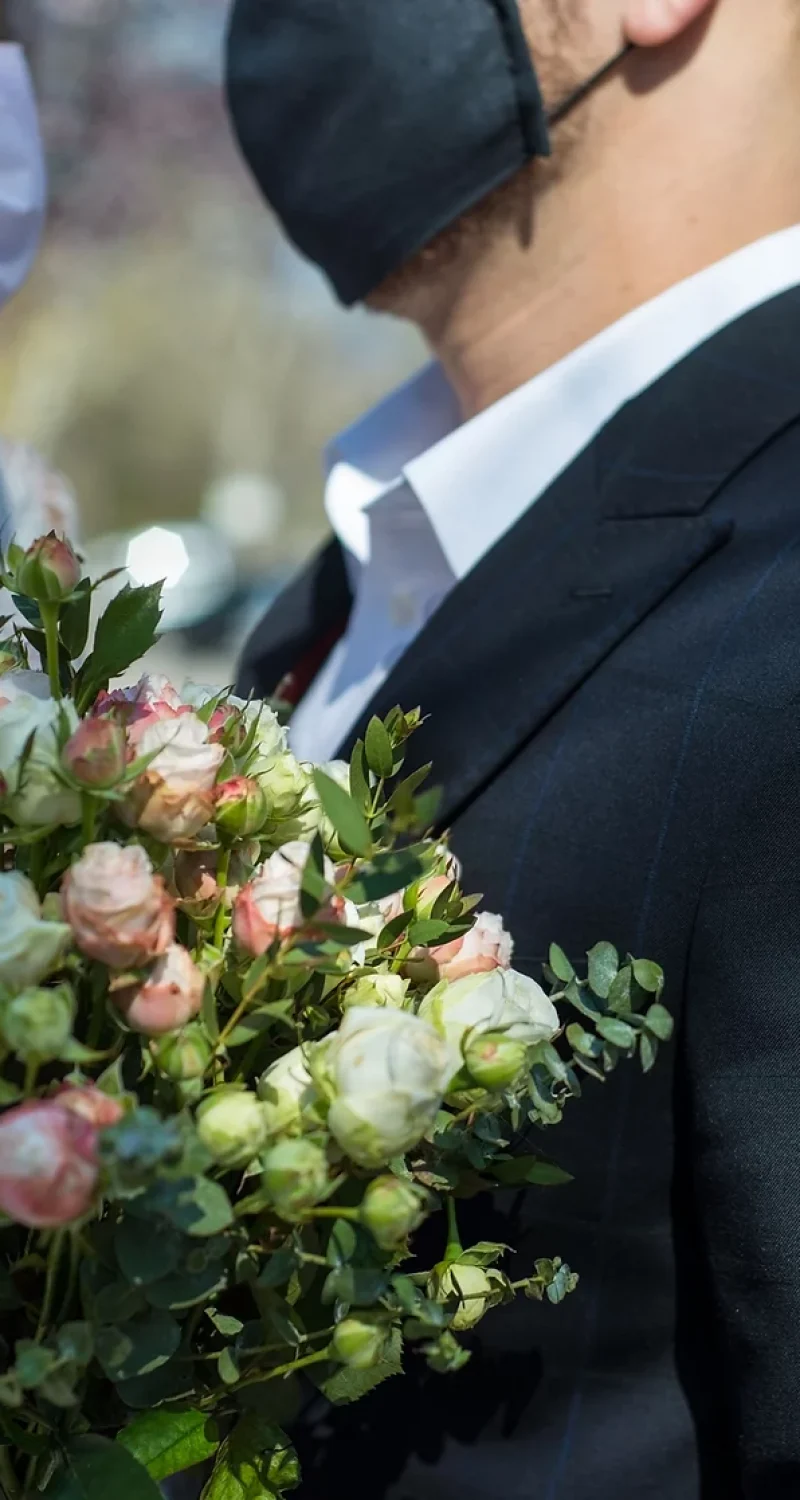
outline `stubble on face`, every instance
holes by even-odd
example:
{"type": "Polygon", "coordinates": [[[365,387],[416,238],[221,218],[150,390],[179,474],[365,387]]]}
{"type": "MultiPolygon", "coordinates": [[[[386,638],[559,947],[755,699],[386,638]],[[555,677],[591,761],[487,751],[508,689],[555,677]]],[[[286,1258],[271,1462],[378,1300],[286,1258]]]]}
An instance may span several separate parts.
{"type": "MultiPolygon", "coordinates": [[[[552,156],[532,161],[445,230],[382,283],[366,302],[371,309],[410,319],[425,327],[435,320],[437,303],[450,291],[456,292],[461,278],[499,236],[515,235],[521,244],[527,244],[532,236],[536,201],[566,175],[583,139],[586,118],[579,112],[562,120],[552,133],[552,156]]],[[[550,111],[566,98],[590,72],[591,32],[587,8],[589,0],[518,0],[522,22],[528,39],[546,109],[550,111]]]]}

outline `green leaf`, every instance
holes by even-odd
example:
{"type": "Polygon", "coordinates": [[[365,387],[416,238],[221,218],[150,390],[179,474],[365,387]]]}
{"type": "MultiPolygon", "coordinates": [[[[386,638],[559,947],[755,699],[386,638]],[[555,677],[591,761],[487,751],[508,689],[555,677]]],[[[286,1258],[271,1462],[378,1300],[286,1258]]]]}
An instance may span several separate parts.
{"type": "Polygon", "coordinates": [[[213,1308],[208,1308],[206,1314],[214,1326],[223,1337],[232,1338],[241,1332],[244,1325],[239,1319],[233,1316],[219,1312],[213,1308]]]}
{"type": "Polygon", "coordinates": [[[625,965],[618,973],[612,983],[607,997],[610,1008],[618,1013],[627,1014],[632,1011],[632,1000],[631,993],[632,971],[629,965],[625,965]]]}
{"type": "Polygon", "coordinates": [[[281,1429],[267,1422],[254,1412],[248,1412],[239,1422],[218,1453],[214,1469],[202,1496],[202,1500],[273,1500],[298,1486],[300,1480],[299,1466],[293,1448],[281,1429]]]}
{"type": "Polygon", "coordinates": [[[576,974],[573,966],[565,953],[556,943],[550,945],[549,956],[549,965],[557,979],[567,984],[576,974]]]}
{"type": "Polygon", "coordinates": [[[625,1021],[609,1016],[597,1020],[597,1031],[605,1040],[624,1050],[628,1050],[634,1046],[636,1039],[636,1032],[625,1021]]]}
{"type": "Polygon", "coordinates": [[[453,924],[442,920],[428,919],[422,919],[412,923],[408,931],[408,939],[413,945],[426,946],[435,945],[455,938],[471,930],[471,924],[453,924]]]}
{"type": "Polygon", "coordinates": [[[219,1446],[220,1440],[216,1424],[207,1414],[192,1410],[168,1412],[161,1409],[142,1413],[118,1435],[117,1441],[135,1457],[155,1481],[160,1481],[202,1462],[215,1453],[219,1446]]]}
{"type": "Polygon", "coordinates": [[[124,1405],[134,1411],[156,1409],[161,1403],[181,1398],[186,1399],[191,1397],[195,1381],[192,1364],[188,1360],[173,1359],[148,1374],[117,1382],[116,1391],[124,1405]]]}
{"type": "Polygon", "coordinates": [[[369,774],[366,757],[365,745],[363,739],[358,739],[351,754],[349,776],[350,793],[357,805],[365,811],[370,804],[371,796],[369,781],[369,774]]]}
{"type": "Polygon", "coordinates": [[[117,1225],[114,1235],[114,1246],[117,1262],[125,1278],[134,1286],[143,1286],[161,1279],[177,1267],[184,1252],[184,1241],[181,1235],[166,1227],[160,1227],[157,1233],[143,1234],[141,1221],[127,1216],[117,1225]]]}
{"type": "Polygon", "coordinates": [[[183,1309],[205,1301],[227,1285],[227,1273],[221,1265],[212,1263],[194,1274],[180,1270],[146,1287],[146,1295],[151,1306],[166,1309],[183,1309]]]}
{"type": "Polygon", "coordinates": [[[301,881],[301,910],[306,919],[313,917],[324,903],[328,890],[328,884],[325,875],[325,855],[321,836],[317,832],[311,842],[301,881]]]}
{"type": "Polygon", "coordinates": [[[75,660],[84,652],[87,642],[90,622],[92,587],[90,579],[85,578],[80,581],[69,602],[61,607],[59,615],[59,631],[60,637],[70,659],[75,660]]]}
{"type": "Polygon", "coordinates": [[[22,1095],[21,1089],[15,1085],[3,1079],[0,1079],[0,1106],[10,1105],[16,1102],[22,1095]]]}
{"type": "Polygon", "coordinates": [[[58,1351],[61,1358],[83,1367],[90,1363],[94,1352],[94,1336],[91,1326],[85,1322],[73,1321],[62,1325],[57,1332],[58,1351]]]}
{"type": "Polygon", "coordinates": [[[646,992],[659,995],[664,988],[664,974],[662,969],[658,964],[646,959],[634,960],[633,969],[635,980],[646,992]]]}
{"type": "Polygon", "coordinates": [[[214,1235],[229,1227],[233,1220],[233,1213],[229,1198],[221,1185],[206,1177],[193,1177],[174,1181],[160,1180],[137,1202],[151,1211],[162,1214],[176,1227],[192,1237],[206,1237],[214,1235]]]}
{"type": "Polygon", "coordinates": [[[330,1374],[312,1377],[332,1403],[339,1405],[355,1402],[387,1379],[402,1374],[402,1337],[398,1329],[393,1329],[387,1344],[384,1357],[379,1363],[364,1371],[338,1367],[330,1374]]]}
{"type": "Polygon", "coordinates": [[[162,584],[134,587],[127,585],[112,599],[98,622],[95,634],[94,648],[79,673],[80,709],[89,702],[98,688],[140,660],[155,642],[161,614],[160,599],[162,584]]]}
{"type": "Polygon", "coordinates": [[[413,911],[403,911],[396,917],[391,919],[382,929],[378,936],[377,943],[378,949],[383,951],[392,947],[398,939],[403,935],[413,919],[414,915],[413,911]]]}
{"type": "Polygon", "coordinates": [[[599,942],[588,952],[588,977],[591,988],[602,1000],[607,998],[613,981],[619,971],[619,956],[615,947],[610,942],[599,942]]]}
{"type": "Polygon", "coordinates": [[[225,1347],[220,1353],[217,1365],[219,1376],[225,1385],[235,1385],[240,1377],[240,1372],[232,1351],[229,1347],[225,1347]]]}
{"type": "Polygon", "coordinates": [[[151,1372],[167,1362],[175,1352],[180,1342],[181,1327],[166,1311],[154,1310],[127,1323],[121,1328],[114,1326],[98,1330],[96,1337],[97,1356],[108,1378],[114,1381],[124,1380],[151,1372]]]}
{"type": "Polygon", "coordinates": [[[357,1242],[357,1236],[353,1225],[350,1221],[343,1219],[338,1219],[334,1222],[326,1248],[326,1260],[330,1266],[339,1267],[348,1263],[352,1258],[356,1250],[357,1242]]]}
{"type": "Polygon", "coordinates": [[[357,878],[347,883],[346,895],[358,905],[378,900],[383,897],[405,889],[428,873],[431,861],[431,851],[426,848],[424,858],[418,850],[394,850],[376,855],[369,864],[358,870],[357,878]]]}
{"type": "Polygon", "coordinates": [[[640,1056],[642,1069],[646,1073],[650,1072],[654,1066],[657,1059],[658,1051],[658,1042],[646,1032],[641,1034],[640,1045],[640,1056]]]}
{"type": "Polygon", "coordinates": [[[567,1028],[566,1035],[568,1043],[576,1053],[583,1057],[594,1058],[598,1057],[602,1054],[603,1046],[602,1041],[592,1034],[587,1032],[577,1023],[572,1023],[567,1028]]]}
{"type": "Polygon", "coordinates": [[[316,789],[323,809],[333,826],[343,846],[353,854],[367,856],[372,848],[371,832],[364,813],[351,796],[330,777],[320,770],[315,770],[313,776],[316,789]]]}
{"type": "Polygon", "coordinates": [[[405,816],[411,815],[414,810],[414,802],[415,794],[428,777],[432,769],[432,763],[428,763],[411,774],[398,784],[394,789],[386,804],[387,810],[397,812],[405,816]]]}
{"type": "Polygon", "coordinates": [[[368,725],[365,738],[365,747],[368,766],[378,777],[386,779],[392,775],[394,764],[394,754],[391,739],[382,721],[374,715],[368,725]]]}
{"type": "Polygon", "coordinates": [[[108,1500],[111,1495],[123,1500],[161,1500],[160,1493],[155,1482],[136,1458],[119,1443],[95,1434],[71,1439],[66,1448],[64,1467],[58,1470],[45,1491],[47,1500],[108,1500]]]}
{"type": "Polygon", "coordinates": [[[573,1180],[572,1175],[556,1164],[531,1155],[504,1160],[494,1161],[488,1169],[495,1181],[504,1186],[520,1186],[527,1184],[542,1186],[554,1186],[567,1184],[573,1180]]]}
{"type": "Polygon", "coordinates": [[[660,1004],[654,1004],[649,1008],[644,1018],[648,1029],[658,1040],[668,1042],[674,1033],[674,1019],[668,1010],[660,1004]]]}
{"type": "Polygon", "coordinates": [[[58,1358],[53,1350],[26,1340],[16,1344],[15,1373],[22,1387],[33,1389],[39,1386],[50,1373],[58,1358]]]}
{"type": "Polygon", "coordinates": [[[270,1256],[258,1277],[258,1286],[269,1289],[285,1286],[299,1265],[293,1250],[290,1246],[284,1246],[270,1256]]]}

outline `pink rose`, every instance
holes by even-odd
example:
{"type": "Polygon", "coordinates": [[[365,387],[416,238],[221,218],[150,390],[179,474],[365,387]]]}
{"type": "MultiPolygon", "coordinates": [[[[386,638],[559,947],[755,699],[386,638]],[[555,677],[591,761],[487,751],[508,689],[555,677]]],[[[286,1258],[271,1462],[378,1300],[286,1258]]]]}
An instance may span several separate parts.
{"type": "Polygon", "coordinates": [[[97,1131],[89,1121],[56,1100],[33,1100],[7,1111],[0,1119],[0,1208],[9,1218],[30,1228],[56,1228],[83,1217],[91,1207],[98,1179],[97,1131]]]}
{"type": "MultiPolygon", "coordinates": [[[[300,900],[301,882],[310,847],[305,841],[293,841],[280,848],[257,870],[252,880],[239,893],[233,906],[233,932],[240,946],[254,956],[262,955],[276,938],[284,939],[306,924],[300,900]]],[[[344,899],[334,896],[319,915],[330,921],[338,920],[344,909],[344,899]]],[[[324,872],[326,882],[333,886],[335,875],[333,864],[326,858],[324,872]]]]}
{"type": "Polygon", "coordinates": [[[467,934],[449,943],[430,948],[418,948],[412,951],[406,964],[406,973],[420,982],[435,982],[442,979],[452,982],[470,975],[490,972],[498,968],[510,968],[513,951],[513,938],[504,928],[502,917],[491,913],[482,913],[477,916],[474,926],[467,934]]]}
{"type": "Polygon", "coordinates": [[[138,737],[136,749],[137,756],[152,756],[147,769],[136,781],[125,805],[125,817],[132,825],[141,827],[164,843],[191,839],[213,818],[215,777],[226,754],[224,746],[210,742],[208,728],[194,713],[188,712],[171,719],[162,718],[146,724],[138,737]]]}
{"type": "Polygon", "coordinates": [[[163,879],[155,874],[146,852],[139,845],[123,846],[112,843],[88,845],[80,858],[65,875],[61,889],[63,915],[73,930],[78,947],[87,955],[118,969],[139,967],[164,953],[174,938],[175,916],[173,903],[165,889],[163,879]]]}
{"type": "Polygon", "coordinates": [[[61,756],[62,764],[78,783],[89,788],[106,789],[115,786],[122,778],[126,768],[126,742],[123,727],[109,719],[90,718],[83,721],[64,746],[61,756]]]}
{"type": "Polygon", "coordinates": [[[134,752],[138,753],[138,741],[145,728],[150,724],[164,720],[173,721],[181,715],[190,713],[191,709],[183,703],[178,693],[166,677],[160,674],[144,674],[136,684],[130,687],[99,694],[92,709],[92,716],[111,716],[126,728],[129,744],[134,752]]]}
{"type": "Polygon", "coordinates": [[[187,950],[178,944],[173,944],[158,961],[144,983],[137,987],[129,987],[112,994],[112,999],[131,1029],[149,1036],[157,1036],[177,1030],[198,1014],[201,1007],[205,982],[204,975],[195,964],[187,950]]]}
{"type": "Polygon", "coordinates": [[[121,1102],[92,1085],[88,1084],[81,1086],[62,1085],[53,1099],[62,1109],[69,1110],[88,1122],[98,1130],[110,1127],[118,1123],[123,1116],[124,1110],[121,1102]]]}

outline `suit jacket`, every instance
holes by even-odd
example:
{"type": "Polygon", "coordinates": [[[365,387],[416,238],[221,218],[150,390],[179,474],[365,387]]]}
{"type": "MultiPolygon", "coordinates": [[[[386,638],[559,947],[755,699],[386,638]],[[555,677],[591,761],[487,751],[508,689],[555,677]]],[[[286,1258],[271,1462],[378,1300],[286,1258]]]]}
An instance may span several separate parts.
{"type": "MultiPolygon", "coordinates": [[[[369,712],[421,704],[431,717],[411,746],[411,764],[432,760],[445,793],[441,820],[465,866],[467,889],[482,891],[516,936],[516,966],[538,976],[550,939],[577,958],[599,937],[663,963],[679,1033],[647,1080],[629,1063],[602,1086],[590,1082],[547,1146],[575,1176],[571,1186],[483,1196],[469,1205],[467,1233],[511,1243],[518,1276],[539,1256],[560,1254],[582,1275],[578,1291],[559,1308],[524,1302],[496,1311],[480,1327],[471,1364],[453,1378],[417,1370],[340,1413],[313,1410],[300,1436],[310,1500],[683,1500],[775,1500],[800,1496],[800,686],[800,296],[800,289],[780,296],[727,327],[622,410],[449,597],[393,671],[369,712]]],[[[275,606],[246,649],[241,686],[268,691],[288,669],[335,635],[350,606],[341,554],[331,543],[275,606]]]]}

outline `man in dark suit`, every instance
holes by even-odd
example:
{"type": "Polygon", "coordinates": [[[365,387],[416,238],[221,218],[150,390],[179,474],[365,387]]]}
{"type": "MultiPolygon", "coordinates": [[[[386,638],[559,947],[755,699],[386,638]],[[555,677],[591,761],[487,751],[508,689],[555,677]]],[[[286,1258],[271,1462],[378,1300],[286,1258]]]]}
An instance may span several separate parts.
{"type": "Polygon", "coordinates": [[[582,1274],[579,1289],[561,1309],[516,1303],[483,1322],[470,1366],[448,1380],[417,1369],[339,1414],[312,1406],[301,1435],[310,1500],[796,1500],[800,1495],[800,713],[800,102],[800,13],[794,0],[609,0],[593,5],[551,0],[334,0],[239,0],[231,38],[231,103],[245,152],[296,241],[326,269],[339,293],[416,319],[439,362],[333,445],[326,500],[335,536],[272,610],[247,647],[241,685],[267,693],[289,672],[300,700],[292,736],[299,756],[344,754],[370,714],[420,703],[430,717],[413,743],[412,764],[433,760],[444,794],[441,814],[467,878],[516,935],[515,965],[536,975],[552,938],[576,957],[600,936],[664,963],[678,1037],[647,1081],[630,1069],[584,1091],[551,1145],[576,1178],[570,1187],[475,1199],[466,1232],[509,1242],[524,1267],[537,1255],[561,1254],[582,1274]]]}

